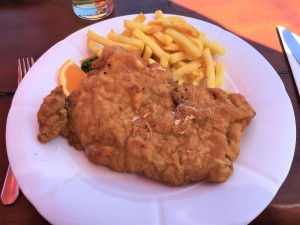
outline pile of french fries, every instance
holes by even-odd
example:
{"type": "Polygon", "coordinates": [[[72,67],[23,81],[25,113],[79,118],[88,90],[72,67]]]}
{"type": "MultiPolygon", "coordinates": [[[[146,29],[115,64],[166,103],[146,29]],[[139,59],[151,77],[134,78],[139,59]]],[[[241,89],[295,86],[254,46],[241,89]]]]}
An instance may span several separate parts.
{"type": "Polygon", "coordinates": [[[224,81],[224,67],[221,62],[214,62],[212,57],[216,54],[223,56],[225,53],[225,48],[218,43],[207,38],[205,32],[197,30],[194,26],[186,22],[184,18],[177,16],[165,16],[161,10],[156,10],[154,19],[145,24],[146,16],[142,13],[138,14],[133,20],[124,20],[124,24],[125,30],[119,35],[113,30],[105,37],[99,35],[91,30],[88,30],[88,40],[87,44],[89,49],[98,56],[101,54],[103,47],[115,45],[121,46],[128,50],[138,52],[143,59],[150,64],[157,62],[170,69],[174,80],[180,84],[185,82],[189,82],[195,85],[203,85],[210,88],[221,87],[224,81]]]}

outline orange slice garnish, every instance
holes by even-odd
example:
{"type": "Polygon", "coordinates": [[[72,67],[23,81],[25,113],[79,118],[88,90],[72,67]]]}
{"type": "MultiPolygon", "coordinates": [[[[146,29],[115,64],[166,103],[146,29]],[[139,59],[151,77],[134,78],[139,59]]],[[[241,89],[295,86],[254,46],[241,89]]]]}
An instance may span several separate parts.
{"type": "Polygon", "coordinates": [[[59,71],[58,78],[58,80],[59,84],[63,86],[63,90],[66,96],[67,96],[73,91],[78,88],[83,78],[86,77],[86,73],[82,71],[80,67],[78,66],[70,59],[71,60],[66,61],[61,67],[59,71]]]}

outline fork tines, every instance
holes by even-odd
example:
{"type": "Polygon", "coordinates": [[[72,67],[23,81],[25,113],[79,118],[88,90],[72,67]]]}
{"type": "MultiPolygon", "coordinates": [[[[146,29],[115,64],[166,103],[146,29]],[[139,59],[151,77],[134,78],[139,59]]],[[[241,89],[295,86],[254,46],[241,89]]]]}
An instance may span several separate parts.
{"type": "Polygon", "coordinates": [[[18,59],[18,83],[20,83],[22,79],[29,70],[34,63],[34,61],[32,57],[25,57],[27,58],[18,59]]]}

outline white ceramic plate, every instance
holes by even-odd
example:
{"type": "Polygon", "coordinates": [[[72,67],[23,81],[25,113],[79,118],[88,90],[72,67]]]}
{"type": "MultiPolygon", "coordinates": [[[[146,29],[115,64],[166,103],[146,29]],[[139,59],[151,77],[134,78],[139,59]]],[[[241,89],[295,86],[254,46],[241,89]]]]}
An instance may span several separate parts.
{"type": "MultiPolygon", "coordinates": [[[[250,222],[270,203],[288,174],[294,153],[296,136],[295,121],[292,105],[281,80],[268,62],[254,49],[238,37],[211,24],[191,18],[185,19],[199,29],[206,31],[208,37],[226,47],[226,55],[218,59],[225,64],[226,78],[224,88],[243,94],[258,113],[246,131],[241,143],[241,153],[234,165],[235,173],[223,184],[199,183],[181,187],[170,187],[136,175],[114,172],[106,168],[92,165],[81,152],[76,151],[68,145],[66,140],[60,137],[46,144],[42,144],[37,141],[38,126],[36,114],[43,99],[57,84],[57,74],[61,65],[70,58],[79,64],[79,60],[87,57],[89,53],[86,47],[87,30],[91,29],[105,36],[112,29],[119,33],[123,30],[123,19],[134,19],[134,15],[111,19],[97,23],[74,33],[48,50],[35,64],[22,82],[16,93],[8,116],[6,137],[9,160],[22,191],[29,200],[48,221],[54,224],[185,224],[245,224],[250,222]]],[[[148,19],[154,18],[154,14],[147,14],[148,19]]]]}

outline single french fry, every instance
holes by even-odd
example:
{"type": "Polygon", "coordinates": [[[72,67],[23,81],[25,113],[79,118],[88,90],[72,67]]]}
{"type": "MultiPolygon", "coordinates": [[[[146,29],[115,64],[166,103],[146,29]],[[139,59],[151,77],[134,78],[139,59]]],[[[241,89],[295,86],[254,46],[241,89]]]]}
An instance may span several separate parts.
{"type": "Polygon", "coordinates": [[[131,45],[136,47],[140,50],[143,51],[144,49],[144,42],[138,39],[127,37],[122,36],[118,35],[113,31],[115,30],[111,30],[111,32],[107,35],[108,39],[125,44],[131,45]]]}
{"type": "Polygon", "coordinates": [[[215,67],[215,86],[219,88],[220,87],[223,85],[224,81],[224,67],[222,63],[218,61],[217,60],[215,67]]]}
{"type": "Polygon", "coordinates": [[[196,46],[185,36],[179,32],[171,28],[167,28],[165,31],[165,33],[172,37],[175,43],[179,44],[184,51],[186,52],[195,59],[199,58],[201,55],[202,54],[196,46]]]}
{"type": "Polygon", "coordinates": [[[200,82],[204,77],[203,67],[202,69],[201,67],[196,70],[192,72],[187,76],[189,81],[194,85],[198,86],[200,82]]]}
{"type": "Polygon", "coordinates": [[[173,39],[168,35],[164,34],[160,32],[155,32],[157,33],[153,33],[152,35],[163,44],[166,45],[168,45],[172,43],[173,41],[173,39]]]}
{"type": "Polygon", "coordinates": [[[188,63],[182,67],[181,67],[178,69],[172,72],[173,77],[174,81],[176,81],[183,77],[185,75],[189,74],[194,71],[198,69],[201,65],[201,60],[199,59],[195,59],[197,60],[194,60],[188,63]]]}
{"type": "Polygon", "coordinates": [[[162,46],[163,50],[172,52],[176,52],[181,50],[181,48],[178,44],[174,43],[171,43],[171,44],[163,46],[163,48],[162,46]]]}
{"type": "Polygon", "coordinates": [[[204,61],[205,65],[205,75],[207,79],[207,87],[210,88],[215,88],[215,74],[213,62],[210,50],[209,48],[205,48],[203,52],[204,61]]]}
{"type": "Polygon", "coordinates": [[[178,79],[177,83],[181,86],[185,83],[189,82],[188,78],[185,74],[184,76],[179,79],[178,79]]]}
{"type": "Polygon", "coordinates": [[[160,26],[162,22],[162,20],[160,19],[154,19],[156,20],[152,20],[147,23],[148,26],[160,26]]]}
{"type": "Polygon", "coordinates": [[[142,40],[145,44],[146,45],[150,47],[148,48],[152,48],[151,49],[154,55],[155,55],[160,59],[161,59],[163,55],[168,54],[163,50],[161,49],[159,45],[154,42],[151,38],[144,34],[141,30],[137,29],[135,29],[134,28],[133,33],[138,39],[142,40]]]}
{"type": "Polygon", "coordinates": [[[158,32],[162,32],[163,31],[163,27],[158,25],[156,26],[151,26],[150,29],[149,29],[145,32],[147,35],[152,34],[158,32]]]}
{"type": "Polygon", "coordinates": [[[198,36],[199,39],[204,38],[206,37],[206,33],[203,31],[199,31],[199,38],[198,36]]]}
{"type": "Polygon", "coordinates": [[[156,10],[155,13],[157,19],[161,19],[164,18],[164,14],[163,14],[162,10],[156,10]]]}
{"type": "Polygon", "coordinates": [[[90,50],[96,55],[99,57],[102,53],[102,48],[99,46],[98,46],[96,42],[91,40],[88,40],[87,45],[90,50]]]}
{"type": "MultiPolygon", "coordinates": [[[[146,19],[145,15],[143,13],[139,13],[134,19],[134,21],[138,22],[143,23],[146,19]]],[[[126,29],[120,34],[123,36],[130,37],[132,33],[132,30],[128,29],[126,29]]]]}
{"type": "Polygon", "coordinates": [[[149,58],[149,64],[157,63],[153,58],[149,58]]]}
{"type": "Polygon", "coordinates": [[[197,29],[190,24],[189,24],[185,22],[177,22],[166,20],[165,19],[162,23],[162,26],[166,28],[171,28],[176,30],[182,33],[185,33],[195,38],[197,38],[199,37],[199,33],[197,29]]]}
{"type": "Polygon", "coordinates": [[[184,79],[179,79],[177,82],[179,86],[182,86],[184,82],[184,79]]]}
{"type": "Polygon", "coordinates": [[[129,45],[113,41],[106,38],[97,34],[94,32],[90,30],[88,30],[88,37],[89,39],[94,41],[106,47],[109,46],[117,45],[121,46],[126,49],[130,51],[139,51],[137,50],[139,49],[134,46],[129,45]]]}
{"type": "Polygon", "coordinates": [[[222,56],[225,54],[225,48],[223,46],[216,42],[210,40],[206,38],[198,38],[203,42],[203,46],[206,47],[208,47],[210,50],[212,54],[218,54],[222,56]]]}
{"type": "Polygon", "coordinates": [[[202,53],[203,49],[203,42],[200,40],[196,38],[189,36],[188,37],[191,42],[193,42],[194,45],[198,47],[198,48],[202,53]]]}
{"type": "Polygon", "coordinates": [[[182,61],[178,61],[180,62],[176,62],[175,64],[171,65],[177,69],[186,65],[186,62],[182,61]]]}
{"type": "Polygon", "coordinates": [[[148,62],[152,55],[152,52],[151,47],[150,49],[147,45],[144,50],[143,57],[143,59],[147,62],[148,62]]]}
{"type": "Polygon", "coordinates": [[[151,28],[151,27],[147,25],[136,21],[130,20],[124,20],[124,25],[127,29],[134,30],[136,28],[144,32],[145,32],[151,28]]]}
{"type": "Polygon", "coordinates": [[[162,49],[163,45],[162,43],[157,40],[154,36],[150,35],[147,36],[153,41],[162,49]]]}
{"type": "Polygon", "coordinates": [[[164,54],[160,57],[160,64],[165,67],[168,67],[169,63],[169,59],[170,55],[166,53],[164,54]]]}
{"type": "Polygon", "coordinates": [[[180,61],[190,59],[192,58],[186,53],[184,52],[175,52],[177,53],[170,54],[170,64],[174,64],[180,61]]]}
{"type": "Polygon", "coordinates": [[[161,25],[164,21],[168,21],[176,23],[177,22],[186,22],[184,18],[177,16],[167,16],[169,17],[158,18],[154,20],[149,21],[148,24],[149,25],[153,26],[154,25],[161,25]]]}
{"type": "Polygon", "coordinates": [[[174,21],[179,22],[186,22],[185,19],[179,16],[166,16],[168,17],[164,17],[162,21],[173,21],[176,22],[174,21]]]}

